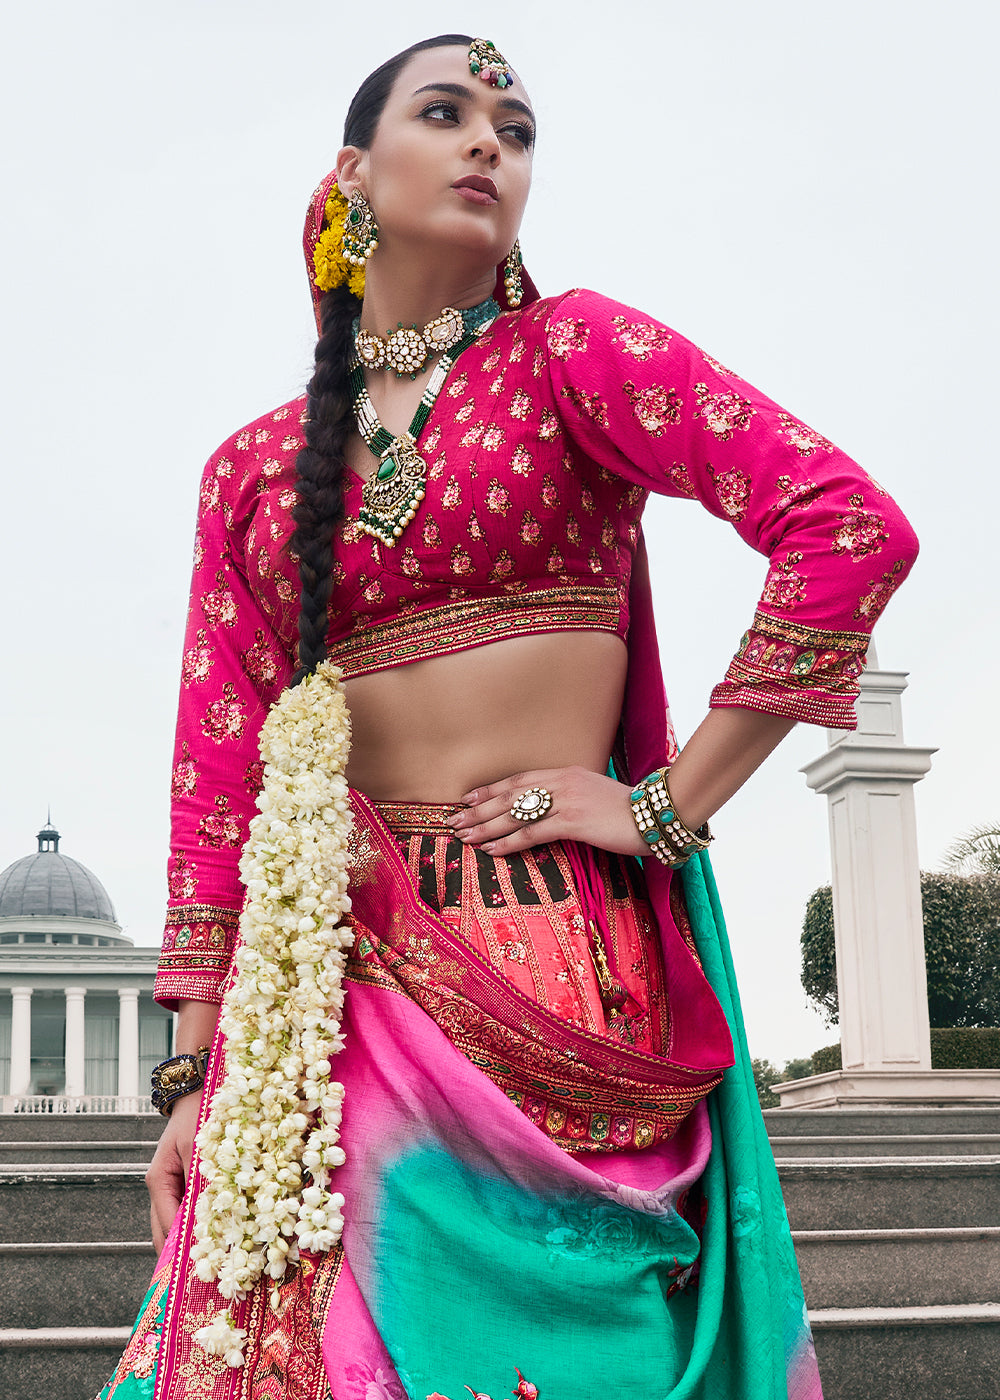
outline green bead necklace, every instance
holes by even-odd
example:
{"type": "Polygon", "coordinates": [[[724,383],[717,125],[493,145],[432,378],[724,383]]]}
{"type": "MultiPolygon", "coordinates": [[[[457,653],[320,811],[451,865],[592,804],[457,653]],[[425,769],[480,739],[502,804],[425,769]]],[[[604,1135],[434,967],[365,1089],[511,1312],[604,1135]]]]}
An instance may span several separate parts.
{"type": "Polygon", "coordinates": [[[470,310],[472,324],[458,343],[437,361],[408,428],[402,435],[394,436],[382,425],[366,388],[362,363],[357,358],[351,365],[349,380],[358,430],[379,463],[374,473],[364,482],[358,519],[360,528],[387,546],[394,545],[416,513],[426,489],[426,462],[416,449],[416,442],[453,365],[460,355],[478,339],[499,312],[499,307],[492,299],[470,310]],[[486,320],[482,308],[491,306],[495,314],[486,320]]]}

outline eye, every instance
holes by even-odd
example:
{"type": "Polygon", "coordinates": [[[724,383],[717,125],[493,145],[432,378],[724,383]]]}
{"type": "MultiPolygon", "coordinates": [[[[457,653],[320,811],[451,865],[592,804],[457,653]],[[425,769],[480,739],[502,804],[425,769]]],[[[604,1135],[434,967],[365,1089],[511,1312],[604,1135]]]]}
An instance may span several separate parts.
{"type": "Polygon", "coordinates": [[[511,138],[518,142],[525,150],[532,150],[535,140],[535,134],[532,128],[524,124],[516,123],[501,128],[500,134],[511,138]]]}
{"type": "Polygon", "coordinates": [[[458,110],[454,103],[444,100],[437,100],[430,103],[420,111],[420,116],[435,120],[458,121],[458,110]]]}

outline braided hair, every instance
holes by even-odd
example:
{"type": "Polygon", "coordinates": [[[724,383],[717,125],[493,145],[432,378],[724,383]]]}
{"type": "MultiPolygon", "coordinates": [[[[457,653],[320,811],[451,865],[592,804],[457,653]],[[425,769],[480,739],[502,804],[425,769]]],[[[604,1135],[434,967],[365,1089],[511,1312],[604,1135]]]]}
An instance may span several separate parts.
{"type": "MultiPolygon", "coordinates": [[[[323,294],[319,309],[321,331],[315,351],[315,369],[306,391],[305,441],[296,458],[296,501],[291,513],[295,529],[289,541],[289,551],[298,557],[300,604],[298,628],[298,669],[292,679],[293,686],[313,671],[327,656],[328,609],[333,585],[333,536],[343,513],[344,449],[355,424],[349,382],[349,367],[353,352],[352,322],[360,314],[361,302],[344,286],[323,294]]],[[[351,102],[345,123],[343,144],[369,149],[395,81],[412,56],[427,49],[471,44],[469,35],[446,34],[414,44],[387,61],[365,79],[351,102]]]]}

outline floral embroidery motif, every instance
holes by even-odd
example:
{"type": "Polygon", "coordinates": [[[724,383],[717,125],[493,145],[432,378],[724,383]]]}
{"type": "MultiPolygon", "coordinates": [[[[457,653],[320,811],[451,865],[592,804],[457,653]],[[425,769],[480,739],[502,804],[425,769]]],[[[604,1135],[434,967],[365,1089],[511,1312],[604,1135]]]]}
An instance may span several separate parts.
{"type": "Polygon", "coordinates": [[[257,686],[262,688],[273,685],[278,675],[278,662],[269,647],[262,629],[256,629],[253,644],[245,651],[240,653],[241,665],[245,675],[257,686]]]}
{"type": "Polygon", "coordinates": [[[531,454],[524,446],[519,444],[512,455],[510,464],[513,472],[519,475],[527,477],[533,469],[533,460],[531,454]]]}
{"type": "Polygon", "coordinates": [[[490,574],[491,580],[500,581],[509,577],[514,572],[515,564],[508,551],[503,548],[496,559],[490,574]]]}
{"type": "Polygon", "coordinates": [[[750,400],[728,390],[713,393],[704,382],[693,386],[697,405],[693,417],[703,417],[705,428],[713,433],[717,440],[724,442],[731,439],[735,431],[748,429],[752,418],[757,413],[750,400]]]}
{"type": "Polygon", "coordinates": [[[243,777],[244,786],[249,793],[256,796],[262,787],[264,764],[260,759],[254,759],[245,766],[243,777]]]}
{"type": "Polygon", "coordinates": [[[458,576],[464,576],[472,571],[472,561],[470,556],[460,545],[456,544],[451,551],[450,559],[452,572],[458,576]]]}
{"type": "Polygon", "coordinates": [[[611,1199],[595,1197],[581,1191],[579,1197],[571,1197],[548,1208],[546,1242],[552,1254],[572,1259],[600,1257],[613,1259],[624,1263],[649,1257],[652,1252],[661,1253],[666,1245],[671,1254],[681,1231],[675,1210],[661,1217],[639,1212],[611,1199]]]}
{"type": "Polygon", "coordinates": [[[853,614],[855,619],[863,618],[872,624],[877,620],[901,580],[898,576],[903,572],[905,566],[903,560],[897,560],[890,570],[883,572],[879,580],[869,580],[868,586],[870,591],[861,598],[853,614]]]}
{"type": "Polygon", "coordinates": [[[555,546],[553,546],[549,555],[546,566],[548,571],[555,574],[561,573],[564,569],[565,563],[563,556],[559,553],[555,546]]]}
{"type": "Polygon", "coordinates": [[[213,666],[214,648],[209,644],[207,632],[200,628],[196,635],[195,644],[184,653],[182,664],[182,685],[188,686],[207,679],[213,666]]]}
{"type": "Polygon", "coordinates": [[[530,545],[538,544],[541,533],[541,527],[530,511],[525,511],[522,517],[520,535],[523,542],[530,545]]]}
{"type": "Polygon", "coordinates": [[[549,408],[543,408],[540,417],[539,436],[542,441],[552,441],[563,432],[557,416],[549,408]]]}
{"type": "Polygon", "coordinates": [[[190,861],[183,852],[178,852],[170,858],[168,876],[168,886],[170,897],[176,900],[188,900],[193,898],[197,888],[194,876],[198,866],[190,861]]]}
{"type": "Polygon", "coordinates": [[[433,428],[430,429],[422,440],[421,445],[422,450],[432,452],[436,450],[440,441],[441,435],[441,428],[439,424],[435,424],[433,428]]]}
{"type": "Polygon", "coordinates": [[[555,509],[559,503],[559,493],[551,475],[546,473],[543,478],[542,487],[542,500],[544,505],[550,509],[555,509]]]}
{"type": "Polygon", "coordinates": [[[547,341],[550,352],[557,360],[565,361],[575,352],[582,352],[586,350],[590,329],[582,319],[566,318],[549,325],[547,336],[547,341]]]}
{"type": "Polygon", "coordinates": [[[607,404],[597,393],[589,393],[572,386],[566,386],[561,389],[561,395],[568,400],[579,412],[593,421],[599,426],[608,427],[607,404]]]}
{"type": "Polygon", "coordinates": [[[656,350],[667,350],[672,335],[664,328],[648,322],[630,322],[624,315],[618,315],[611,318],[611,324],[616,327],[618,334],[613,337],[613,343],[620,343],[624,351],[640,362],[646,362],[656,350]]]}
{"type": "Polygon", "coordinates": [[[456,422],[467,422],[472,416],[475,410],[475,399],[471,398],[454,414],[456,422]]]}
{"type": "Polygon", "coordinates": [[[631,380],[623,384],[623,390],[631,405],[634,416],[646,432],[655,437],[661,436],[667,427],[678,422],[681,415],[682,399],[675,389],[668,390],[658,385],[651,385],[639,391],[631,380]]]}
{"type": "Polygon", "coordinates": [[[231,627],[235,625],[238,615],[237,608],[227,577],[221,569],[216,575],[217,587],[203,596],[201,602],[202,611],[209,625],[213,627],[231,627]]]}
{"type": "Polygon", "coordinates": [[[191,761],[189,744],[185,740],[182,744],[180,759],[173,768],[171,786],[171,796],[175,798],[183,796],[193,796],[197,790],[198,772],[196,765],[191,761]]]}
{"type": "Polygon", "coordinates": [[[736,522],[744,519],[752,488],[752,483],[745,473],[738,469],[734,469],[717,476],[711,464],[706,464],[706,469],[712,477],[720,504],[729,518],[736,522]]]}
{"type": "Polygon", "coordinates": [[[848,552],[855,561],[880,552],[883,544],[888,538],[884,519],[863,509],[863,497],[861,493],[854,493],[847,500],[854,509],[837,517],[842,522],[833,532],[833,552],[839,554],[848,552]]]}
{"type": "Polygon", "coordinates": [[[493,424],[486,429],[482,439],[482,444],[485,451],[497,451],[504,443],[506,439],[506,435],[503,429],[497,425],[493,424]]]}
{"type": "Polygon", "coordinates": [[[800,508],[806,508],[813,504],[822,491],[812,480],[805,480],[794,482],[790,476],[782,475],[777,478],[776,484],[780,493],[777,502],[779,509],[800,508]]]}
{"type": "Polygon", "coordinates": [[[468,375],[464,372],[457,375],[446,387],[446,392],[449,397],[456,398],[461,396],[468,389],[468,375]]]}
{"type": "Polygon", "coordinates": [[[695,498],[695,489],[686,466],[678,462],[674,462],[668,470],[667,475],[672,484],[678,491],[691,498],[695,498]]]}
{"type": "Polygon", "coordinates": [[[468,529],[469,537],[477,541],[484,539],[484,534],[474,510],[469,517],[468,529]]]}
{"type": "Polygon", "coordinates": [[[814,430],[799,422],[783,411],[779,416],[780,427],[779,434],[784,435],[790,444],[795,447],[799,455],[805,457],[811,456],[817,449],[831,453],[835,449],[831,442],[814,430]]]}
{"type": "Polygon", "coordinates": [[[487,507],[492,513],[506,515],[510,505],[510,497],[507,491],[495,477],[490,483],[486,498],[487,507]]]}
{"type": "Polygon", "coordinates": [[[784,562],[773,562],[764,585],[762,600],[777,607],[791,609],[796,603],[804,601],[806,594],[806,578],[794,568],[803,559],[802,552],[793,550],[789,552],[784,562]]]}
{"type": "Polygon", "coordinates": [[[509,411],[512,417],[522,421],[527,418],[532,409],[532,399],[523,389],[518,389],[512,398],[509,411]]]}
{"type": "Polygon", "coordinates": [[[471,446],[477,444],[484,430],[485,426],[484,422],[478,422],[471,427],[463,436],[461,440],[464,446],[471,446]]]}
{"type": "Polygon", "coordinates": [[[221,744],[229,740],[239,739],[243,734],[246,723],[246,716],[241,702],[232,683],[228,682],[224,685],[222,697],[209,706],[202,720],[201,727],[204,734],[216,744],[221,744]]]}
{"type": "Polygon", "coordinates": [[[365,1363],[351,1363],[345,1367],[345,1378],[351,1388],[351,1393],[347,1400],[407,1400],[406,1392],[397,1378],[379,1368],[373,1368],[365,1363]]]}
{"type": "Polygon", "coordinates": [[[426,547],[433,549],[441,547],[441,537],[438,525],[433,516],[428,515],[425,521],[423,529],[423,540],[426,547]]]}
{"type": "Polygon", "coordinates": [[[442,505],[444,509],[449,510],[455,509],[462,503],[462,492],[456,477],[452,475],[442,495],[442,505]]]}
{"type": "Polygon", "coordinates": [[[228,797],[224,794],[217,794],[214,799],[215,811],[202,817],[197,829],[200,843],[215,848],[236,847],[242,844],[243,834],[241,822],[231,811],[228,797]]]}

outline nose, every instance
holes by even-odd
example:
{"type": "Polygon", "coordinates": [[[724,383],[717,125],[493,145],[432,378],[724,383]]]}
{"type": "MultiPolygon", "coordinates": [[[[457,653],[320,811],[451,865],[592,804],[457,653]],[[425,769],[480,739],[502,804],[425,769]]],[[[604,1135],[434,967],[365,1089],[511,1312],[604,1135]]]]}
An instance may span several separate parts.
{"type": "Polygon", "coordinates": [[[501,150],[498,138],[492,124],[484,114],[470,129],[468,138],[467,153],[471,158],[486,159],[490,168],[495,168],[500,162],[501,150]]]}

